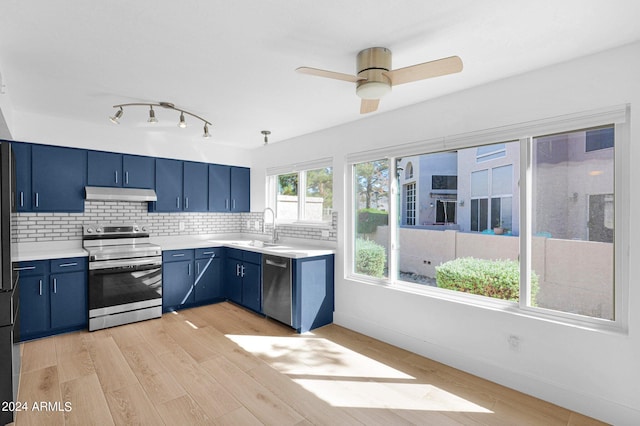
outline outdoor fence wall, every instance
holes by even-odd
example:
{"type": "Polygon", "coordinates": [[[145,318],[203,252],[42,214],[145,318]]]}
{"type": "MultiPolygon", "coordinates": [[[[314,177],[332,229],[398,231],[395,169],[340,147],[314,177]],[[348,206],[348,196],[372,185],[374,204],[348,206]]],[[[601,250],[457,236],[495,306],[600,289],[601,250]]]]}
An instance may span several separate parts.
{"type": "MultiPolygon", "coordinates": [[[[546,308],[609,319],[613,319],[613,248],[611,243],[556,239],[541,237],[534,237],[532,243],[532,268],[538,276],[540,288],[537,297],[537,306],[546,308]]],[[[399,271],[435,278],[435,267],[445,262],[461,257],[472,257],[486,259],[504,259],[519,260],[519,237],[460,232],[454,230],[438,231],[421,229],[399,228],[399,271]]],[[[376,233],[370,236],[379,244],[388,247],[388,226],[379,226],[376,233]]]]}

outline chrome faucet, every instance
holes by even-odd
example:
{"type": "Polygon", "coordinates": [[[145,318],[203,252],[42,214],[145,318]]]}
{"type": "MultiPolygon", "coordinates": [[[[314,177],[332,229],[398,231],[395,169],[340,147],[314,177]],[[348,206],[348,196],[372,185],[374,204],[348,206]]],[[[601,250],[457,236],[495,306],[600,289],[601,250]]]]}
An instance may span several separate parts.
{"type": "Polygon", "coordinates": [[[268,207],[263,210],[262,232],[264,235],[265,231],[266,219],[266,212],[270,210],[272,217],[272,225],[273,227],[272,232],[271,243],[276,243],[278,239],[278,237],[276,227],[276,221],[275,212],[270,208],[268,207]]]}

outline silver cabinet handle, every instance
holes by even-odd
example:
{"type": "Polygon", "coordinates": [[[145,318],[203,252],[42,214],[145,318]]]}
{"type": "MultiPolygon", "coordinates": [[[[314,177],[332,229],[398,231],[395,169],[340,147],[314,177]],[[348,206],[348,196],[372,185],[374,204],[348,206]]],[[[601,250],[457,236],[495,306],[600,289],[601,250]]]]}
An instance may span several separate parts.
{"type": "Polygon", "coordinates": [[[200,264],[198,263],[196,263],[196,275],[199,275],[200,273],[200,264]]]}
{"type": "Polygon", "coordinates": [[[116,169],[115,174],[115,182],[117,185],[118,181],[118,172],[116,169]]]}
{"type": "Polygon", "coordinates": [[[243,264],[241,267],[241,277],[244,277],[245,275],[245,267],[243,264]]]}
{"type": "Polygon", "coordinates": [[[211,251],[209,252],[204,252],[201,254],[206,255],[213,255],[215,258],[215,252],[211,251]]]}
{"type": "Polygon", "coordinates": [[[188,197],[185,197],[185,201],[184,203],[185,209],[188,209],[189,208],[188,203],[188,197]]]}
{"type": "Polygon", "coordinates": [[[42,279],[40,279],[39,282],[39,295],[42,296],[42,279]]]}
{"type": "Polygon", "coordinates": [[[186,254],[182,253],[177,253],[179,254],[172,254],[172,257],[182,257],[186,254]]]}
{"type": "Polygon", "coordinates": [[[125,173],[125,184],[129,184],[129,173],[127,170],[125,173]]]}
{"type": "Polygon", "coordinates": [[[225,209],[228,209],[229,207],[229,200],[227,199],[225,199],[225,209]]]}
{"type": "Polygon", "coordinates": [[[16,271],[33,270],[37,268],[34,266],[25,266],[23,267],[14,267],[13,270],[16,271]]]}
{"type": "Polygon", "coordinates": [[[235,211],[236,205],[236,201],[234,198],[232,201],[232,209],[234,209],[235,211]]]}
{"type": "Polygon", "coordinates": [[[54,293],[57,293],[57,280],[55,277],[53,280],[53,289],[54,293]]]}
{"type": "Polygon", "coordinates": [[[191,273],[191,263],[189,263],[188,266],[188,274],[190,277],[191,273]]]}
{"type": "Polygon", "coordinates": [[[39,207],[39,194],[37,191],[35,194],[35,206],[38,207],[39,207]]]}
{"type": "Polygon", "coordinates": [[[20,206],[23,207],[24,205],[24,192],[22,191],[20,191],[20,206]]]}
{"type": "Polygon", "coordinates": [[[76,266],[79,264],[76,262],[69,262],[71,263],[65,263],[57,265],[60,267],[67,267],[76,266]]]}
{"type": "Polygon", "coordinates": [[[177,207],[179,210],[180,206],[180,197],[177,197],[177,207]]]}
{"type": "Polygon", "coordinates": [[[236,264],[236,276],[240,276],[240,264],[236,264]]]}

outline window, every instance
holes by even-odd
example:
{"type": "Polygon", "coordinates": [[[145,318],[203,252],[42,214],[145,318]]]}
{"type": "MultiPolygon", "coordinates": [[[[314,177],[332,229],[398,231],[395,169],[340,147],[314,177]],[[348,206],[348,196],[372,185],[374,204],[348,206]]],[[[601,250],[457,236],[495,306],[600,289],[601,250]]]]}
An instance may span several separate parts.
{"type": "MultiPolygon", "coordinates": [[[[626,117],[629,113],[625,107],[586,117],[576,114],[574,121],[564,118],[510,128],[504,131],[505,137],[526,134],[516,141],[487,144],[487,138],[500,132],[478,132],[478,144],[474,146],[469,135],[447,139],[456,150],[418,154],[407,145],[397,148],[413,159],[415,182],[405,182],[398,170],[406,166],[408,156],[392,156],[393,150],[386,149],[388,160],[352,162],[354,197],[353,274],[380,278],[391,286],[409,286],[412,290],[480,305],[520,311],[530,315],[606,329],[624,327],[626,313],[623,298],[628,291],[625,256],[615,256],[616,248],[628,233],[628,218],[617,214],[618,204],[626,201],[627,185],[614,185],[617,176],[628,176],[628,155],[619,154],[620,140],[624,151],[628,145],[626,117]],[[558,134],[557,129],[575,121],[578,126],[558,134]],[[592,128],[577,127],[598,120],[592,128]],[[605,119],[618,124],[604,125],[605,119]],[[432,191],[419,189],[430,186],[432,191]]],[[[434,150],[443,146],[434,143],[434,150]]]]}
{"type": "Polygon", "coordinates": [[[405,225],[416,225],[416,186],[415,182],[410,184],[405,185],[404,193],[406,202],[405,204],[406,208],[405,215],[405,225]]]}
{"type": "Polygon", "coordinates": [[[390,200],[389,193],[390,186],[389,177],[389,160],[379,160],[354,164],[353,169],[353,180],[355,207],[355,236],[353,270],[356,274],[360,274],[371,277],[378,278],[388,277],[388,260],[389,244],[388,231],[389,204],[390,200]]]}
{"type": "MultiPolygon", "coordinates": [[[[273,174],[269,177],[271,199],[270,204],[275,207],[276,216],[279,221],[292,222],[299,221],[326,222],[330,221],[333,208],[333,178],[332,167],[328,166],[307,169],[302,171],[273,174]]],[[[310,166],[314,166],[319,162],[313,162],[310,166]]],[[[298,166],[288,166],[293,169],[298,166]]],[[[327,162],[326,160],[319,163],[327,162]]],[[[285,169],[289,167],[281,167],[285,169]]]]}

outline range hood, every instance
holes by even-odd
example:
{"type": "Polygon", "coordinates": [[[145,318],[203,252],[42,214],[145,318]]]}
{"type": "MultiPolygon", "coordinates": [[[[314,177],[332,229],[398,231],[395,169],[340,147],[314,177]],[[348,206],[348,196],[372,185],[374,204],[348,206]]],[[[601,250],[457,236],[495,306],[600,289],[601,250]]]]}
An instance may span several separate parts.
{"type": "Polygon", "coordinates": [[[155,190],[150,189],[124,188],[102,187],[85,186],[85,200],[118,201],[157,201],[157,196],[155,190]]]}

